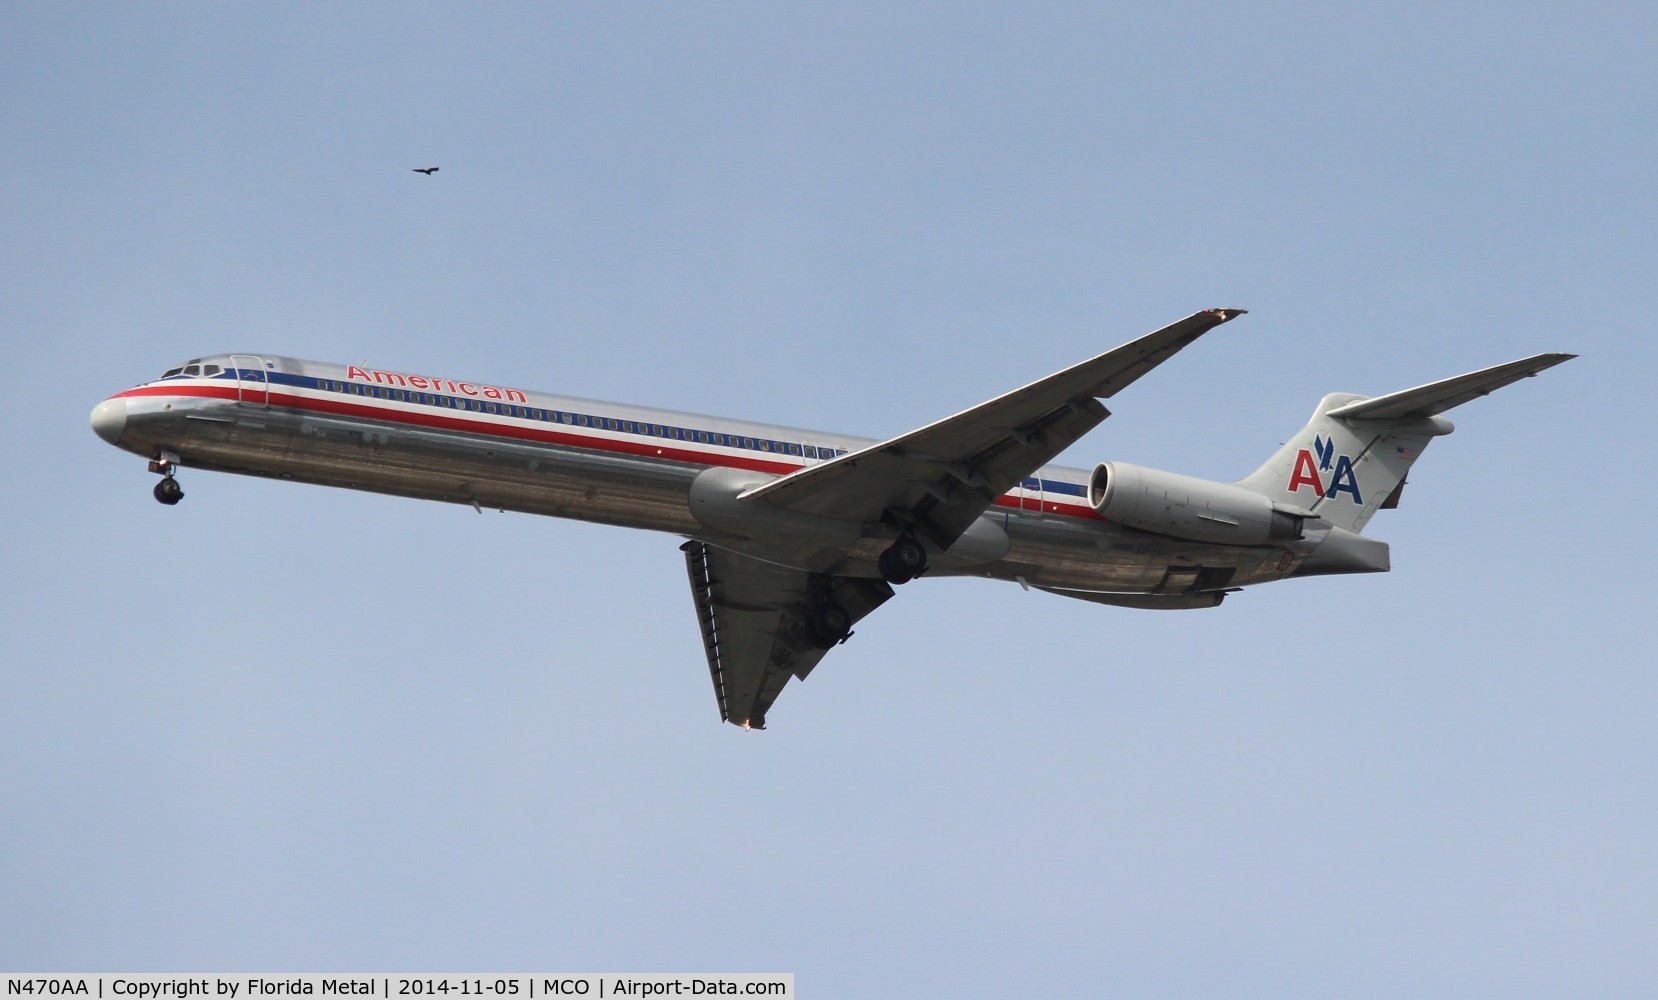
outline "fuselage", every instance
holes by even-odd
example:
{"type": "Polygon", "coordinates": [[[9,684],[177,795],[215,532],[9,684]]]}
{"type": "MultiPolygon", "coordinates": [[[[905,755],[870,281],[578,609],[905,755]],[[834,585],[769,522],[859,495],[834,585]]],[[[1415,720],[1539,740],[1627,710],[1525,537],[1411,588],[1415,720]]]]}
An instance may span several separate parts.
{"type": "MultiPolygon", "coordinates": [[[[725,469],[759,480],[783,475],[878,443],[847,435],[540,393],[490,384],[259,354],[200,358],[98,404],[92,424],[103,439],[133,453],[183,466],[674,533],[774,561],[791,561],[787,552],[695,516],[691,500],[693,483],[710,469],[725,469]]],[[[1194,543],[1128,528],[1103,519],[1087,502],[1088,470],[1047,465],[999,498],[959,542],[933,557],[932,573],[991,577],[1043,587],[1130,594],[1164,593],[1173,577],[1190,586],[1194,572],[1214,590],[1282,579],[1311,547],[1302,543],[1238,546],[1194,543]]],[[[864,525],[855,541],[803,570],[877,577],[876,559],[894,536],[880,525],[864,525]]]]}

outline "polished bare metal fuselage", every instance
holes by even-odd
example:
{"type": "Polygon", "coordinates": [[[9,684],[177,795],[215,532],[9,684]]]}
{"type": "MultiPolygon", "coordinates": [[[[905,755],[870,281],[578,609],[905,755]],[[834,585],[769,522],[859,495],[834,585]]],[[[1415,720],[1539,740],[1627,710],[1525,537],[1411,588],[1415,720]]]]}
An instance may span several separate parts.
{"type": "MultiPolygon", "coordinates": [[[[111,399],[124,407],[125,422],[113,444],[147,457],[176,456],[177,465],[668,532],[767,559],[776,558],[764,544],[701,523],[688,501],[694,479],[711,467],[741,469],[758,478],[786,474],[833,454],[855,451],[876,442],[831,434],[260,355],[264,378],[171,379],[145,384],[111,399]],[[694,432],[770,446],[768,451],[685,440],[694,432]],[[561,423],[555,414],[595,418],[596,423],[653,430],[643,433],[561,423]],[[411,400],[450,399],[440,406],[411,400]]],[[[961,543],[933,557],[933,575],[975,575],[1055,588],[1123,593],[1157,593],[1173,575],[1199,568],[1231,587],[1282,579],[1313,545],[1302,541],[1258,546],[1224,546],[1182,541],[1109,523],[1092,512],[1081,495],[1088,471],[1049,465],[982,515],[975,544],[961,543]]],[[[866,525],[834,563],[799,567],[839,575],[877,577],[876,559],[895,535],[883,525],[866,525]]]]}

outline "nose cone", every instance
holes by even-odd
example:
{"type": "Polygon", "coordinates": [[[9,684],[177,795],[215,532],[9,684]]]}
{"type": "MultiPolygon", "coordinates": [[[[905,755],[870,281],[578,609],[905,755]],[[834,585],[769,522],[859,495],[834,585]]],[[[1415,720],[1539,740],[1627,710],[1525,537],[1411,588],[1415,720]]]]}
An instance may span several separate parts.
{"type": "Polygon", "coordinates": [[[92,411],[90,421],[92,428],[97,435],[108,443],[114,445],[118,443],[125,430],[127,419],[127,405],[125,399],[113,398],[99,403],[92,411]]]}

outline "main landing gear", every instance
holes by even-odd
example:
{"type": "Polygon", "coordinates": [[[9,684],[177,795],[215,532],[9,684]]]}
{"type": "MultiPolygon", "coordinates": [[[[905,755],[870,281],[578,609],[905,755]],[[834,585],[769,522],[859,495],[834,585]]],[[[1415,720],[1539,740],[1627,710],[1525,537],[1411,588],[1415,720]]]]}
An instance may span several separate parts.
{"type": "Polygon", "coordinates": [[[805,638],[815,649],[828,650],[851,636],[852,615],[840,604],[834,600],[835,579],[827,575],[813,574],[807,581],[808,597],[802,610],[805,616],[799,621],[805,638]]]}
{"type": "Polygon", "coordinates": [[[828,650],[848,638],[851,632],[852,619],[849,613],[839,604],[826,601],[809,610],[804,626],[807,639],[815,648],[828,650]]]}
{"type": "Polygon", "coordinates": [[[884,580],[891,585],[899,585],[910,581],[927,571],[928,561],[926,550],[911,534],[905,532],[887,549],[878,557],[878,568],[884,580]]]}
{"type": "Polygon", "coordinates": [[[158,458],[150,462],[149,471],[161,474],[163,478],[154,486],[153,495],[157,501],[168,506],[176,505],[184,496],[182,489],[174,477],[179,457],[172,452],[162,452],[158,458]]]}

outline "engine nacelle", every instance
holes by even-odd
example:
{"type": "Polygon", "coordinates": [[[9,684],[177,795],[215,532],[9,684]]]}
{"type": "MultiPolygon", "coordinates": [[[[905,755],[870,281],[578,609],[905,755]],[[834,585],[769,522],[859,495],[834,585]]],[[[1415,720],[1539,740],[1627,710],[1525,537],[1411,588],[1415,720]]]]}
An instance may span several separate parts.
{"type": "Polygon", "coordinates": [[[1280,510],[1268,498],[1236,486],[1118,462],[1098,464],[1088,483],[1088,500],[1094,510],[1109,520],[1146,531],[1187,540],[1221,544],[1250,545],[1301,539],[1304,517],[1280,510]]]}

